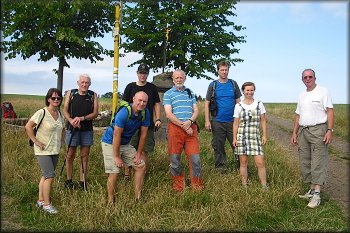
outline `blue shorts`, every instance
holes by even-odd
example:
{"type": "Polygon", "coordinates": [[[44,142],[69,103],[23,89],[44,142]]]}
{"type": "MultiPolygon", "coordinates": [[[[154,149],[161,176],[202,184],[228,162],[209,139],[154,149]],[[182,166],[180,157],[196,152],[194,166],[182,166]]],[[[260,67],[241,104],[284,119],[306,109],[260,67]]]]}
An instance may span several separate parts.
{"type": "Polygon", "coordinates": [[[93,143],[93,131],[84,131],[74,130],[73,132],[73,136],[70,146],[69,144],[71,137],[72,133],[70,130],[66,130],[66,145],[72,147],[77,147],[78,145],[83,146],[91,146],[93,143]]]}

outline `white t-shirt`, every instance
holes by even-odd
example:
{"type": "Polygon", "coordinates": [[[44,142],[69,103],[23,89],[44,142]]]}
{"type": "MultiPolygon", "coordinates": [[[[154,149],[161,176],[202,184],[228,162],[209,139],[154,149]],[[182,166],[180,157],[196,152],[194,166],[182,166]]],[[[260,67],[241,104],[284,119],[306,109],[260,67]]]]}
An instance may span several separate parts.
{"type": "MultiPolygon", "coordinates": [[[[57,121],[53,118],[47,108],[45,106],[45,115],[38,130],[36,138],[47,146],[42,150],[36,145],[34,145],[34,151],[35,155],[52,155],[59,154],[61,146],[61,141],[62,131],[64,127],[64,120],[62,114],[58,113],[59,117],[58,117],[57,121]]],[[[42,109],[41,109],[34,113],[34,115],[29,120],[34,122],[38,125],[43,116],[44,113],[42,109]]]]}
{"type": "MultiPolygon", "coordinates": [[[[243,101],[240,102],[235,105],[234,114],[233,116],[236,118],[239,118],[239,115],[242,110],[243,110],[242,108],[243,107],[246,110],[254,110],[256,109],[258,105],[258,101],[257,100],[253,100],[255,101],[251,104],[249,105],[243,103],[243,101]],[[241,107],[240,105],[243,105],[241,107]]],[[[260,100],[259,104],[259,108],[261,112],[261,115],[267,112],[262,102],[260,100]]]]}
{"type": "Polygon", "coordinates": [[[313,90],[308,92],[306,90],[299,95],[297,106],[295,113],[299,115],[300,117],[299,121],[299,125],[304,126],[312,126],[323,123],[327,122],[327,111],[326,113],[327,108],[333,108],[333,106],[330,94],[326,88],[317,85],[313,90]]]}

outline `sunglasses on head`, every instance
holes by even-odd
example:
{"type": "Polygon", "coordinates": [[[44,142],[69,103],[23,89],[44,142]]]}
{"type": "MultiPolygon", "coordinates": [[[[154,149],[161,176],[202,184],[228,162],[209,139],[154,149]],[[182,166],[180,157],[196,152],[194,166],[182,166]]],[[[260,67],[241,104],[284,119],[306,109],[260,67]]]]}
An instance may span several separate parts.
{"type": "Polygon", "coordinates": [[[49,98],[54,101],[57,100],[59,101],[63,98],[60,97],[51,97],[49,98]]]}

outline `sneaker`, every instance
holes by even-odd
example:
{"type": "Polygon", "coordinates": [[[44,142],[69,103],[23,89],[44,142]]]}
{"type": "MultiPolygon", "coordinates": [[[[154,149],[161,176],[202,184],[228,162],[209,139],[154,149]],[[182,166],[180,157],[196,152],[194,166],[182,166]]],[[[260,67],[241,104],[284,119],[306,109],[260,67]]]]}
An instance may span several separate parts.
{"type": "Polygon", "coordinates": [[[309,199],[313,197],[315,191],[312,189],[308,190],[304,195],[299,195],[300,198],[309,200],[309,199]]]}
{"type": "Polygon", "coordinates": [[[68,189],[73,190],[74,188],[74,184],[72,180],[70,179],[71,180],[66,180],[64,184],[65,188],[68,189]]]}
{"type": "Polygon", "coordinates": [[[44,202],[45,201],[39,201],[39,200],[36,202],[36,206],[39,208],[43,208],[44,202]]]}
{"type": "Polygon", "coordinates": [[[87,183],[83,181],[79,181],[79,188],[83,191],[87,191],[87,183]],[[85,189],[84,186],[84,182],[85,184],[85,189]]]}
{"type": "Polygon", "coordinates": [[[320,195],[316,194],[314,194],[311,199],[307,206],[310,208],[314,208],[320,205],[321,201],[320,195]]]}
{"type": "Polygon", "coordinates": [[[262,191],[268,191],[269,190],[269,186],[267,184],[263,184],[265,185],[262,185],[262,191]]]}
{"type": "Polygon", "coordinates": [[[43,205],[43,210],[48,213],[51,214],[56,214],[58,212],[56,208],[51,204],[47,205],[43,205]]]}

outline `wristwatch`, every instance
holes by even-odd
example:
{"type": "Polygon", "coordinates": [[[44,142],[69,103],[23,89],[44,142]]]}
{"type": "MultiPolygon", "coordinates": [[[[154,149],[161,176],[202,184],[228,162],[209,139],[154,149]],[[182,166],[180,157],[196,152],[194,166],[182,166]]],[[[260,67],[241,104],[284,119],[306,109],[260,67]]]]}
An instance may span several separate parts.
{"type": "Polygon", "coordinates": [[[330,130],[332,132],[334,132],[334,129],[328,128],[327,131],[330,130]]]}

